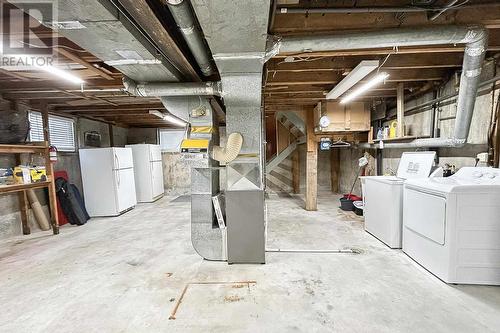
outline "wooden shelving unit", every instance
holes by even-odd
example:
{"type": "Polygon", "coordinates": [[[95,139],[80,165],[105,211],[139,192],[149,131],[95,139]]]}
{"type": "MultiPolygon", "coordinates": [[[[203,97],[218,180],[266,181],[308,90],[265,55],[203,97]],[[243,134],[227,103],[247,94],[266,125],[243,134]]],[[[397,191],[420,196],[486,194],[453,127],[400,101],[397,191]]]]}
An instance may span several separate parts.
{"type": "Polygon", "coordinates": [[[387,142],[393,142],[410,140],[426,138],[430,137],[428,136],[405,136],[403,137],[398,137],[382,139],[383,140],[378,139],[374,139],[373,142],[378,142],[382,141],[387,142]]]}
{"type": "Polygon", "coordinates": [[[0,188],[0,194],[18,193],[21,213],[22,226],[23,234],[27,235],[30,234],[30,229],[28,223],[28,201],[26,193],[26,190],[33,189],[48,188],[49,196],[49,201],[53,234],[59,234],[59,224],[57,212],[57,204],[55,188],[55,180],[53,176],[53,167],[50,161],[48,142],[39,142],[20,145],[12,145],[0,144],[0,154],[12,154],[16,156],[16,163],[20,164],[20,154],[39,154],[44,156],[47,177],[47,181],[25,184],[1,185],[0,188]]]}

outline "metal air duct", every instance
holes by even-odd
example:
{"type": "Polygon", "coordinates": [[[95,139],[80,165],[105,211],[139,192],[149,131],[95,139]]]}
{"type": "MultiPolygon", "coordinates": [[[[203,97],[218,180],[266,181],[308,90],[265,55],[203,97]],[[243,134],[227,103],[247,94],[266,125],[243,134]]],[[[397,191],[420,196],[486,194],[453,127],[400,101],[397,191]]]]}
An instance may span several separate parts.
{"type": "Polygon", "coordinates": [[[226,165],[226,189],[227,251],[229,263],[265,263],[265,227],[264,204],[263,140],[261,98],[263,64],[265,56],[270,0],[192,0],[191,3],[206,37],[221,76],[226,114],[226,133],[240,133],[243,138],[241,152],[237,158],[226,165]]]}
{"type": "MultiPolygon", "coordinates": [[[[457,113],[453,138],[440,138],[418,139],[408,143],[385,143],[384,148],[448,147],[461,147],[466,143],[471,122],[483,62],[487,48],[488,38],[488,31],[482,26],[440,26],[438,27],[431,27],[396,29],[388,29],[380,31],[344,33],[339,35],[293,36],[283,38],[269,48],[268,57],[279,54],[321,51],[331,51],[351,49],[368,49],[388,47],[395,47],[448,44],[466,44],[465,49],[457,106],[457,113]]],[[[367,148],[377,148],[372,145],[366,144],[361,146],[367,148]]]]}
{"type": "Polygon", "coordinates": [[[183,83],[161,82],[156,82],[138,83],[127,77],[123,77],[124,90],[136,96],[148,97],[152,96],[155,97],[178,96],[208,96],[210,95],[221,96],[222,91],[221,82],[197,82],[183,83]]]}
{"type": "Polygon", "coordinates": [[[166,0],[169,9],[185,40],[188,45],[191,52],[202,72],[205,76],[209,76],[214,73],[214,68],[211,62],[211,57],[203,40],[202,34],[197,28],[195,24],[195,19],[189,4],[189,1],[183,0],[166,0]]]}

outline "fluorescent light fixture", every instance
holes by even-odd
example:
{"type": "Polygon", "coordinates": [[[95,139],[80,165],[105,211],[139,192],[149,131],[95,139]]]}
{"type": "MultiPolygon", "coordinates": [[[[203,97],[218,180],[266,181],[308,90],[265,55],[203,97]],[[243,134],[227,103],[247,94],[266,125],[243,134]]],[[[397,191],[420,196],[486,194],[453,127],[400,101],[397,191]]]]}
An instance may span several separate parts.
{"type": "Polygon", "coordinates": [[[149,113],[169,122],[173,124],[179,126],[184,127],[188,124],[186,122],[176,117],[170,113],[163,112],[156,110],[150,110],[149,113]]]}
{"type": "Polygon", "coordinates": [[[74,83],[76,84],[80,84],[84,83],[84,81],[78,77],[72,74],[67,71],[62,70],[53,66],[36,66],[36,68],[38,68],[51,74],[53,74],[61,78],[74,83]]]}
{"type": "Polygon", "coordinates": [[[351,101],[372,88],[378,84],[386,80],[389,76],[389,74],[385,72],[383,72],[378,74],[371,79],[367,82],[359,87],[342,99],[340,103],[344,104],[351,101]]]}
{"type": "Polygon", "coordinates": [[[379,67],[379,60],[364,60],[359,63],[343,80],[339,83],[326,95],[326,99],[336,99],[338,98],[357,83],[373,71],[379,67]]]}

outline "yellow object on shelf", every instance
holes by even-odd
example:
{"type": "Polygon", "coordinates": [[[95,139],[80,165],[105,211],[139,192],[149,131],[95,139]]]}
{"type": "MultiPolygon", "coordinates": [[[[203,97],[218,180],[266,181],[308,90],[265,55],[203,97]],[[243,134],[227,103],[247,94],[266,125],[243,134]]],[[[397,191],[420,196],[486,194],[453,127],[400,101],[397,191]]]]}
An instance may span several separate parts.
{"type": "Polygon", "coordinates": [[[14,178],[17,184],[27,184],[31,183],[31,179],[30,168],[27,166],[16,166],[13,171],[14,178]]]}
{"type": "Polygon", "coordinates": [[[31,180],[33,182],[42,182],[47,181],[47,178],[46,171],[45,167],[32,167],[30,168],[31,180]]]}
{"type": "Polygon", "coordinates": [[[389,132],[389,138],[396,138],[397,136],[397,128],[398,124],[397,121],[393,121],[392,123],[391,121],[389,132]]]}

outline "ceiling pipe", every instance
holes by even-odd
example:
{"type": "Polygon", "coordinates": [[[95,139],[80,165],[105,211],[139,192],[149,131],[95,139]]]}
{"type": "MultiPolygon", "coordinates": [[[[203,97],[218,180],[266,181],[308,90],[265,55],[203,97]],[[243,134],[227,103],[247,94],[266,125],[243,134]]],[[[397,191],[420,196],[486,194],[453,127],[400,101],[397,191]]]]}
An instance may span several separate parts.
{"type": "Polygon", "coordinates": [[[222,87],[220,81],[212,82],[201,82],[183,83],[161,82],[138,83],[127,77],[123,77],[124,90],[136,96],[147,97],[187,96],[221,96],[222,92],[222,87]]]}
{"type": "Polygon", "coordinates": [[[215,71],[214,67],[212,64],[208,48],[204,42],[202,35],[198,28],[196,27],[194,15],[190,7],[189,1],[185,0],[166,0],[167,5],[189,48],[202,72],[206,76],[211,76],[215,71]]]}
{"type": "MultiPolygon", "coordinates": [[[[471,123],[482,66],[488,42],[488,32],[483,26],[441,26],[434,27],[386,29],[381,31],[344,33],[340,35],[292,36],[282,38],[268,49],[267,59],[273,55],[282,53],[289,54],[309,52],[332,51],[351,49],[368,49],[390,47],[398,47],[447,44],[466,44],[465,49],[457,106],[456,122],[452,138],[441,138],[419,139],[406,143],[386,143],[383,148],[452,147],[461,147],[466,143],[471,123]]],[[[364,148],[378,148],[378,146],[367,144],[360,146],[364,148]]]]}

